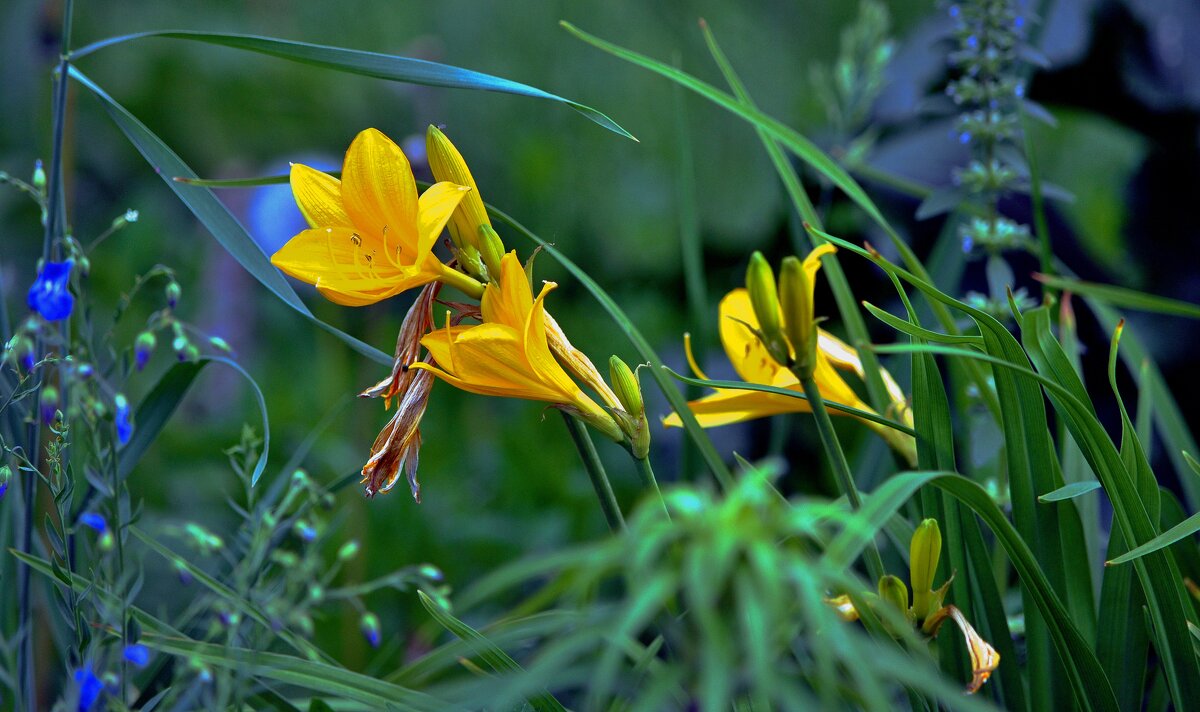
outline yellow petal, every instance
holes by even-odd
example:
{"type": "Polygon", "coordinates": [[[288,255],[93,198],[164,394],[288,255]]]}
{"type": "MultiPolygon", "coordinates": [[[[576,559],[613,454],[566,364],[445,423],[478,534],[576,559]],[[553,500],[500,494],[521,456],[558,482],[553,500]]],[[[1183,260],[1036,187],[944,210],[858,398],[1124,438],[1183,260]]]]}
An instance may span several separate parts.
{"type": "Polygon", "coordinates": [[[296,203],[309,225],[314,228],[341,226],[347,227],[352,225],[343,205],[341,195],[341,180],[303,164],[292,164],[290,171],[290,183],[296,203]]]}
{"type": "Polygon", "coordinates": [[[456,208],[472,188],[446,182],[439,182],[428,189],[418,198],[418,239],[416,245],[416,260],[422,259],[431,251],[456,208]]]}
{"type": "Polygon", "coordinates": [[[568,375],[552,354],[549,348],[545,331],[544,299],[556,285],[547,281],[534,302],[527,318],[524,331],[524,355],[538,380],[546,386],[562,393],[566,402],[589,406],[594,406],[580,388],[568,375]],[[590,402],[584,405],[584,399],[590,402]]]}
{"type": "Polygon", "coordinates": [[[965,691],[970,695],[978,691],[1000,664],[1000,656],[991,645],[980,636],[955,606],[949,605],[932,614],[936,624],[929,633],[935,636],[943,621],[948,617],[957,625],[964,638],[970,656],[973,676],[965,691]]]}
{"type": "Polygon", "coordinates": [[[772,384],[781,371],[788,372],[772,359],[765,347],[751,329],[759,327],[749,295],[745,289],[734,289],[723,298],[719,306],[719,331],[722,344],[732,365],[742,379],[749,382],[772,384]]]}
{"type": "MultiPolygon", "coordinates": [[[[689,402],[688,405],[702,427],[714,427],[791,412],[810,412],[811,410],[806,400],[775,394],[759,392],[727,389],[719,391],[703,398],[689,402]]],[[[666,427],[682,427],[682,422],[678,415],[673,413],[663,420],[666,427]]],[[[835,415],[839,411],[829,411],[835,415]]]]}
{"type": "Polygon", "coordinates": [[[418,194],[410,165],[400,148],[377,129],[365,129],[355,138],[346,154],[342,177],[342,200],[347,213],[355,226],[370,238],[380,240],[390,249],[400,246],[402,251],[415,250],[417,243],[418,194]]]}
{"type": "Polygon", "coordinates": [[[502,258],[501,267],[502,271],[499,285],[494,282],[488,284],[481,302],[481,312],[484,322],[505,324],[515,329],[524,330],[526,318],[532,308],[533,299],[530,285],[516,252],[512,251],[502,258]]]}
{"type": "Polygon", "coordinates": [[[271,257],[272,263],[286,273],[305,282],[316,285],[322,293],[336,303],[354,306],[369,304],[435,280],[439,274],[428,262],[420,268],[401,268],[381,258],[377,250],[356,230],[343,227],[326,228],[305,230],[294,237],[271,257]]]}

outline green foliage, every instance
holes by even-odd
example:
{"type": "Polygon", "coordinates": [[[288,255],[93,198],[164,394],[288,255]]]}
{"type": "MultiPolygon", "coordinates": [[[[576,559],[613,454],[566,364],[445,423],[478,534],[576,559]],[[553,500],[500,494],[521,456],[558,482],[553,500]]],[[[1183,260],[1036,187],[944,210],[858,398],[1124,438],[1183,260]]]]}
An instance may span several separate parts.
{"type": "MultiPolygon", "coordinates": [[[[1146,343],[1124,325],[1119,309],[1196,319],[1200,306],[1120,286],[1080,280],[1054,254],[1062,239],[1045,215],[1061,181],[1078,199],[1062,209],[1094,257],[1116,266],[1125,216],[1120,191],[1145,152],[1141,139],[1086,115],[1062,114],[1069,136],[1026,125],[1046,112],[1023,97],[1032,52],[1014,2],[979,0],[955,4],[949,93],[971,156],[947,190],[890,179],[924,200],[917,217],[948,216],[928,269],[891,209],[860,184],[882,130],[870,115],[897,51],[888,8],[867,0],[810,79],[832,147],[774,117],[778,96],[751,98],[764,71],[739,75],[708,22],[687,41],[706,48],[729,92],[686,70],[625,48],[562,22],[570,53],[587,44],[671,85],[681,264],[687,299],[688,321],[706,322],[715,292],[737,286],[749,258],[753,299],[772,358],[788,367],[770,264],[751,235],[735,234],[738,256],[714,255],[701,172],[711,167],[720,139],[695,118],[713,108],[757,139],[774,173],[744,179],[760,199],[776,179],[793,210],[792,252],[830,243],[842,252],[823,261],[838,319],[861,363],[852,405],[824,397],[807,367],[801,387],[676,374],[668,284],[609,287],[603,275],[676,249],[616,236],[598,247],[567,236],[562,203],[598,203],[607,188],[659,216],[656,167],[621,163],[627,185],[560,186],[543,142],[508,144],[501,121],[491,128],[499,156],[533,176],[522,189],[494,186],[503,206],[534,193],[549,242],[494,205],[486,210],[523,254],[531,281],[548,273],[562,283],[560,321],[610,359],[629,452],[593,443],[584,422],[564,412],[567,432],[536,422],[537,408],[466,399],[439,386],[426,424],[424,469],[438,494],[416,511],[398,496],[364,503],[341,495],[353,483],[376,424],[346,407],[348,393],[390,366],[385,307],[351,316],[301,298],[218,190],[268,186],[286,177],[202,179],[173,147],[181,131],[125,99],[129,86],[104,75],[102,55],[190,45],[207,55],[274,56],[305,82],[309,72],[543,99],[568,106],[602,127],[613,156],[627,156],[633,135],[598,110],[526,84],[425,59],[245,34],[189,31],[127,32],[71,51],[73,3],[66,3],[50,128],[52,158],[27,179],[0,173],[43,229],[15,229],[45,262],[68,263],[68,319],[0,303],[0,579],[13,593],[0,598],[0,698],[20,709],[614,709],[1106,710],[1187,708],[1200,694],[1200,512],[1196,439],[1146,343]],[[224,338],[193,325],[187,301],[215,301],[240,278],[166,267],[173,239],[141,240],[145,254],[114,249],[165,192],[131,194],[146,205],[91,228],[66,198],[67,126],[98,105],[137,153],[223,252],[264,288],[239,292],[285,331],[244,338],[245,362],[224,338]],[[778,415],[770,457],[738,452],[702,428],[677,385],[805,399],[812,410],[789,432],[778,415]],[[1070,305],[1084,305],[1108,334],[1108,390],[1084,383],[1085,363],[1103,364],[1103,344],[1081,344],[1070,305]],[[915,438],[915,472],[856,435],[863,423],[915,438]],[[680,465],[646,412],[665,403],[685,427],[680,465]],[[962,294],[956,278],[973,252],[983,257],[987,294],[962,294]],[[1019,250],[1037,254],[1041,299],[1016,287],[1019,250]],[[1037,242],[1000,199],[1030,193],[1037,242]],[[896,301],[860,300],[875,276],[894,285],[896,301]],[[291,311],[337,340],[300,341],[291,311]],[[911,403],[896,402],[880,358],[907,383],[911,403]],[[152,256],[154,267],[122,272],[122,255],[152,256]],[[1095,175],[1065,174],[1061,165],[1078,155],[1095,175]],[[953,609],[962,637],[931,626],[953,609]],[[99,102],[68,103],[71,81],[99,102]],[[203,464],[220,441],[228,469],[203,464]],[[660,393],[641,392],[642,364],[660,393]],[[888,238],[883,254],[860,238],[888,238]],[[992,677],[975,696],[962,689],[992,677]]],[[[783,295],[799,304],[799,261],[786,256],[783,295]]],[[[793,344],[811,337],[797,318],[785,325],[793,344]]],[[[89,117],[75,141],[99,143],[89,117]]],[[[704,342],[714,323],[689,323],[704,342]]]]}

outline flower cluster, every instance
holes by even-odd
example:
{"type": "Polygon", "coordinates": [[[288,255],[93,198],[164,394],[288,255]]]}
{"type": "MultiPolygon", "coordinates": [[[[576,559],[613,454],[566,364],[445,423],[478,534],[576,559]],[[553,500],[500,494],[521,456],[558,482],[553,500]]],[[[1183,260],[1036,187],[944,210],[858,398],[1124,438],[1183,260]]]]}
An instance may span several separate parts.
{"type": "Polygon", "coordinates": [[[313,285],[329,300],[348,307],[369,305],[418,287],[422,290],[405,319],[399,333],[392,374],[360,395],[398,401],[395,415],[377,438],[362,472],[368,495],[389,491],[404,471],[414,497],[419,501],[417,466],[421,439],[419,427],[435,378],[472,393],[542,401],[581,419],[644,459],[648,448],[648,429],[639,398],[620,398],[585,355],[573,347],[544,304],[555,283],[545,282],[535,296],[528,265],[523,265],[515,252],[507,252],[492,224],[465,160],[441,130],[431,126],[427,135],[427,155],[437,182],[419,195],[409,161],[398,146],[375,128],[360,132],[347,151],[340,179],[301,164],[293,164],[290,177],[294,196],[310,228],[299,233],[272,256],[272,263],[289,275],[313,285]],[[436,328],[433,310],[442,285],[455,288],[478,303],[449,303],[444,323],[436,328]],[[440,234],[448,227],[452,260],[443,261],[435,251],[440,234]],[[600,404],[580,386],[580,382],[600,398],[600,404]]]}

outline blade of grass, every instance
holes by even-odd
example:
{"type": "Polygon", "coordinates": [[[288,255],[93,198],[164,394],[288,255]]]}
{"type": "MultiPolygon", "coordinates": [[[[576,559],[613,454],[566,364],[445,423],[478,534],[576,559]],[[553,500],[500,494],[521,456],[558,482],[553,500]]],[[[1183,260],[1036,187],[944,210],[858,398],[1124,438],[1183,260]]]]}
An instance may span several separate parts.
{"type": "Polygon", "coordinates": [[[475,71],[424,60],[252,35],[171,30],[160,30],[123,35],[99,41],[74,51],[71,57],[76,60],[100,49],[143,38],[167,38],[219,45],[337,71],[392,81],[440,87],[479,90],[512,94],[562,103],[609,131],[636,141],[635,137],[603,113],[588,106],[521,83],[475,71]]]}
{"type": "Polygon", "coordinates": [[[1082,281],[1072,278],[1041,274],[1033,276],[1047,286],[1123,308],[1200,320],[1200,305],[1170,298],[1153,295],[1119,286],[1082,281]]]}
{"type": "Polygon", "coordinates": [[[391,356],[339,330],[315,317],[236,219],[208,188],[188,185],[172,178],[178,176],[193,179],[198,177],[175,153],[141,122],[75,67],[71,67],[70,75],[99,99],[113,121],[178,197],[228,252],[253,276],[283,302],[320,328],[336,336],[357,352],[379,363],[391,367],[393,360],[391,356]]]}
{"type": "MultiPolygon", "coordinates": [[[[457,637],[470,644],[475,654],[497,673],[505,674],[524,673],[523,668],[505,652],[480,633],[445,610],[422,591],[418,591],[420,602],[427,612],[443,627],[457,637]]],[[[537,711],[565,712],[565,708],[547,691],[528,699],[528,704],[537,711]]]]}

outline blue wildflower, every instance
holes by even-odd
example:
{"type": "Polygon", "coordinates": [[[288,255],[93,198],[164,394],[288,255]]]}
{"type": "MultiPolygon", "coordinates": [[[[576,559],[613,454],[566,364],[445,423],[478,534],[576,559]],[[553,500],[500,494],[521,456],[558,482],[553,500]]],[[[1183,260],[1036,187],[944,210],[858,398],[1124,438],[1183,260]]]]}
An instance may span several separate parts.
{"type": "Polygon", "coordinates": [[[92,512],[85,512],[78,517],[80,523],[102,533],[107,531],[107,522],[103,515],[92,512]]]}
{"type": "Polygon", "coordinates": [[[156,346],[156,338],[154,334],[148,330],[138,335],[135,341],[135,356],[136,368],[139,372],[143,369],[149,360],[156,346]]]}
{"type": "Polygon", "coordinates": [[[8,465],[0,466],[0,498],[2,500],[8,488],[11,475],[11,469],[8,465]]]}
{"type": "Polygon", "coordinates": [[[45,386],[41,392],[40,413],[42,422],[48,426],[54,424],[59,407],[59,396],[57,388],[53,386],[45,386]]]}
{"type": "Polygon", "coordinates": [[[972,137],[970,132],[961,132],[958,138],[959,142],[964,145],[970,142],[972,137]]]}
{"type": "Polygon", "coordinates": [[[962,248],[964,253],[969,253],[973,250],[974,242],[972,238],[968,236],[962,238],[962,248]]]}
{"type": "Polygon", "coordinates": [[[132,644],[125,647],[123,651],[123,656],[125,660],[140,668],[145,666],[149,660],[149,650],[144,644],[132,644]]]}
{"type": "Polygon", "coordinates": [[[74,300],[68,289],[70,273],[73,265],[71,259],[64,262],[45,262],[27,296],[28,306],[49,321],[62,320],[69,316],[73,308],[74,300]]]}
{"type": "Polygon", "coordinates": [[[971,35],[966,38],[966,46],[971,49],[977,49],[979,42],[977,35],[971,35]]]}
{"type": "Polygon", "coordinates": [[[117,431],[118,441],[120,445],[124,445],[130,440],[133,430],[133,426],[130,419],[130,408],[127,399],[121,394],[117,394],[114,399],[115,409],[115,422],[117,431]]]}
{"type": "Polygon", "coordinates": [[[104,688],[103,682],[95,675],[90,665],[77,669],[74,673],[74,679],[79,684],[78,703],[77,708],[78,712],[89,712],[98,700],[104,688]]]}

